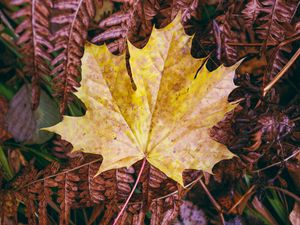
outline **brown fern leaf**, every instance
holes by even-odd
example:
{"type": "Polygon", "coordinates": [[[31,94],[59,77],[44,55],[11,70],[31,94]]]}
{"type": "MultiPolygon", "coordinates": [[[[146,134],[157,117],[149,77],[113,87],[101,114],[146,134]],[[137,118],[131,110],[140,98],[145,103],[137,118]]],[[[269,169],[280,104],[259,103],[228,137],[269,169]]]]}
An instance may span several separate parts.
{"type": "MultiPolygon", "coordinates": [[[[264,41],[261,51],[264,52],[266,49],[269,42],[277,43],[279,45],[274,48],[269,50],[267,54],[268,65],[265,71],[264,76],[264,86],[274,78],[288,61],[291,55],[293,48],[291,43],[283,44],[285,40],[297,36],[299,33],[297,22],[294,24],[293,22],[295,15],[297,16],[296,12],[299,6],[299,1],[285,1],[277,0],[274,4],[269,1],[262,1],[262,7],[261,12],[264,16],[257,19],[256,22],[259,26],[256,28],[256,32],[259,39],[264,41]],[[269,13],[264,15],[265,12],[269,13]]],[[[300,19],[297,17],[296,21],[300,19]]]]}
{"type": "Polygon", "coordinates": [[[100,162],[99,160],[94,163],[90,163],[86,166],[79,169],[79,173],[81,181],[80,180],[79,189],[79,205],[82,206],[89,207],[104,202],[106,199],[104,194],[105,190],[105,181],[101,175],[95,177],[96,174],[101,164],[101,160],[100,162]]]}
{"type": "Polygon", "coordinates": [[[265,71],[265,78],[264,82],[270,82],[281,70],[286,64],[291,56],[290,56],[293,49],[291,44],[286,44],[288,45],[280,46],[280,45],[277,47],[270,50],[269,50],[268,65],[265,71]]]}
{"type": "Polygon", "coordinates": [[[37,198],[36,191],[36,187],[37,183],[31,183],[33,182],[38,179],[39,179],[39,175],[38,170],[34,167],[32,161],[28,166],[24,167],[24,169],[19,176],[16,177],[16,178],[10,185],[13,189],[18,190],[14,192],[16,193],[15,194],[20,201],[24,202],[24,203],[26,207],[26,215],[28,220],[28,224],[37,224],[36,218],[36,214],[35,214],[37,211],[36,207],[35,202],[37,198]]]}
{"type": "Polygon", "coordinates": [[[136,203],[134,204],[129,206],[128,213],[129,211],[132,215],[132,218],[130,222],[132,222],[129,224],[143,225],[144,223],[145,216],[147,211],[143,210],[143,203],[136,203]]]}
{"type": "MultiPolygon", "coordinates": [[[[206,25],[202,25],[203,13],[202,13],[206,6],[204,2],[200,0],[178,0],[177,2],[182,12],[182,24],[185,30],[188,35],[194,35],[192,43],[191,52],[192,56],[196,58],[200,58],[207,57],[210,53],[214,51],[215,45],[221,43],[220,35],[214,35],[213,30],[213,23],[209,22],[210,23],[203,23],[206,25]],[[216,39],[217,36],[220,39],[216,39]]],[[[210,66],[210,60],[208,64],[210,66]]]]}
{"type": "Polygon", "coordinates": [[[142,186],[142,197],[144,204],[145,202],[145,207],[149,208],[152,201],[157,198],[167,195],[173,192],[177,191],[177,184],[173,180],[169,179],[166,175],[156,168],[147,163],[145,170],[141,178],[142,186]]]}
{"type": "Polygon", "coordinates": [[[68,1],[54,0],[53,7],[56,13],[51,19],[51,23],[55,24],[58,28],[54,33],[51,39],[55,44],[51,52],[58,52],[58,55],[53,59],[51,63],[54,68],[51,72],[51,76],[55,76],[53,80],[54,85],[53,86],[55,94],[60,100],[60,110],[63,115],[68,103],[72,100],[72,93],[76,91],[75,87],[79,87],[81,61],[80,60],[83,54],[83,49],[87,35],[87,31],[89,24],[95,13],[94,4],[93,0],[76,0],[68,1]]]}
{"type": "Polygon", "coordinates": [[[58,184],[59,188],[60,188],[58,192],[58,200],[57,200],[60,205],[61,212],[60,213],[60,218],[59,223],[64,225],[65,224],[69,224],[70,214],[71,205],[75,203],[75,201],[77,193],[77,187],[76,182],[77,182],[81,179],[76,174],[67,172],[61,175],[58,175],[55,179],[55,180],[58,184]]]}
{"type": "Polygon", "coordinates": [[[100,225],[106,225],[110,224],[110,222],[114,216],[117,212],[118,208],[116,207],[114,202],[110,202],[106,207],[106,209],[100,223],[100,225]]]}
{"type": "Polygon", "coordinates": [[[34,166],[32,162],[30,162],[21,172],[10,184],[10,187],[13,189],[22,191],[22,187],[25,187],[30,183],[38,179],[39,175],[38,171],[34,166]]]}
{"type": "MultiPolygon", "coordinates": [[[[99,182],[104,190],[99,190],[102,189],[97,187],[97,192],[94,191],[94,194],[101,194],[101,197],[104,197],[107,204],[105,206],[105,212],[101,220],[101,225],[105,225],[110,224],[113,220],[114,216],[121,210],[121,203],[125,202],[131,191],[131,186],[135,181],[133,177],[135,171],[133,167],[129,167],[128,169],[122,168],[124,169],[111,170],[106,172],[93,179],[97,179],[92,182],[99,182]]],[[[125,213],[122,217],[121,221],[125,222],[128,214],[126,210],[125,213]]],[[[97,204],[100,197],[96,196],[97,204]]]]}
{"type": "Polygon", "coordinates": [[[7,131],[5,118],[8,110],[8,103],[6,99],[4,97],[0,96],[0,143],[2,143],[10,138],[11,138],[11,134],[7,131]]]}
{"type": "Polygon", "coordinates": [[[150,210],[152,214],[150,224],[153,225],[161,224],[162,225],[166,225],[171,224],[171,222],[175,220],[175,219],[179,213],[180,203],[178,194],[175,194],[171,196],[164,199],[160,199],[152,202],[150,209],[150,210]]]}
{"type": "Polygon", "coordinates": [[[116,186],[117,194],[117,200],[122,202],[126,200],[129,195],[131,191],[131,187],[134,183],[135,179],[133,177],[135,170],[133,167],[128,167],[130,168],[125,168],[117,169],[115,172],[115,176],[117,187],[116,186]]]}
{"type": "MultiPolygon", "coordinates": [[[[260,40],[264,41],[264,45],[262,50],[265,50],[268,42],[272,42],[279,43],[287,38],[287,30],[292,29],[291,22],[295,14],[300,2],[296,0],[287,1],[283,0],[259,0],[261,4],[258,8],[260,8],[260,17],[257,17],[256,23],[258,26],[256,29],[256,33],[260,40]]],[[[243,15],[247,15],[249,19],[251,11],[248,12],[248,14],[245,14],[245,10],[243,15]]]]}
{"type": "Polygon", "coordinates": [[[286,30],[286,38],[287,40],[282,42],[276,47],[270,50],[269,57],[268,56],[269,62],[268,66],[265,71],[265,76],[269,75],[268,76],[269,80],[270,80],[278,74],[295,52],[295,51],[299,46],[299,38],[296,38],[299,36],[300,32],[300,27],[299,16],[297,13],[295,17],[294,16],[295,21],[296,22],[292,21],[290,25],[292,28],[286,30]],[[291,41],[290,42],[288,41],[293,39],[295,39],[295,42],[291,41]]]}
{"type": "MultiPolygon", "coordinates": [[[[16,180],[11,185],[17,192],[18,198],[25,203],[27,210],[26,214],[30,224],[36,224],[38,219],[39,224],[46,224],[49,222],[47,216],[47,210],[48,206],[53,207],[56,201],[60,206],[60,224],[69,224],[70,209],[81,207],[101,206],[106,209],[101,220],[101,224],[110,224],[114,219],[118,212],[119,213],[130,193],[138,172],[141,166],[140,162],[132,167],[107,171],[95,177],[102,160],[93,155],[85,155],[82,157],[73,158],[61,169],[60,164],[56,163],[51,164],[47,167],[39,172],[30,164],[16,180]],[[57,199],[52,198],[57,194],[57,199]],[[37,218],[35,212],[39,212],[37,218]]],[[[144,224],[145,214],[151,207],[152,203],[157,201],[163,202],[162,211],[164,217],[159,224],[167,224],[177,216],[179,204],[179,200],[178,196],[182,196],[177,184],[157,169],[148,164],[140,181],[136,191],[118,223],[119,224],[144,224]]],[[[186,180],[190,181],[194,180],[198,173],[194,171],[193,173],[189,172],[186,180]]]]}
{"type": "MultiPolygon", "coordinates": [[[[59,189],[57,193],[58,197],[57,202],[59,203],[61,211],[60,214],[60,224],[63,225],[69,225],[70,210],[72,206],[72,205],[76,204],[76,198],[78,194],[78,183],[80,180],[80,178],[76,171],[71,171],[65,170],[65,172],[63,173],[59,173],[54,179],[57,184],[59,189]]],[[[70,167],[74,167],[78,166],[80,161],[76,160],[73,163],[72,161],[70,167]]]]}
{"type": "MultiPolygon", "coordinates": [[[[58,185],[58,184],[54,179],[48,178],[47,179],[43,179],[35,185],[34,184],[35,189],[35,193],[37,193],[38,197],[37,196],[38,205],[39,225],[45,225],[49,224],[47,218],[47,206],[51,201],[52,203],[52,198],[53,192],[51,188],[59,186],[58,185]]],[[[60,166],[60,164],[56,162],[56,163],[51,164],[46,168],[43,171],[43,177],[47,177],[54,174],[59,170],[60,166]]]]}
{"type": "Polygon", "coordinates": [[[103,31],[93,37],[92,42],[98,44],[106,43],[110,51],[114,54],[123,54],[126,48],[126,40],[128,39],[132,44],[138,48],[143,48],[147,43],[151,34],[153,25],[159,28],[166,26],[174,19],[178,11],[173,3],[174,1],[158,1],[160,0],[152,1],[149,0],[145,1],[136,1],[132,4],[126,2],[122,7],[122,9],[100,22],[99,27],[103,31]]]}
{"type": "Polygon", "coordinates": [[[49,62],[51,62],[51,55],[47,51],[52,48],[52,46],[49,40],[50,33],[49,30],[50,24],[49,20],[50,10],[52,6],[52,0],[12,0],[10,4],[22,7],[11,16],[15,19],[22,18],[22,22],[18,26],[15,31],[19,36],[17,43],[21,47],[21,52],[24,56],[24,62],[25,66],[24,70],[27,75],[31,76],[32,86],[32,104],[33,110],[37,108],[39,102],[40,90],[39,86],[44,77],[49,75],[49,62]]]}
{"type": "Polygon", "coordinates": [[[184,27],[185,31],[188,35],[191,35],[203,29],[198,25],[200,20],[202,19],[202,11],[205,6],[201,0],[177,0],[176,3],[178,8],[181,9],[182,13],[182,23],[184,27]]]}
{"type": "Polygon", "coordinates": [[[115,203],[116,205],[118,201],[123,202],[124,202],[130,193],[131,189],[131,186],[134,182],[133,174],[135,172],[132,166],[127,169],[124,168],[120,169],[107,171],[100,175],[105,181],[104,185],[105,189],[104,194],[106,201],[110,201],[115,203]]]}
{"type": "Polygon", "coordinates": [[[114,54],[118,55],[124,53],[126,46],[126,41],[129,35],[129,33],[133,26],[135,26],[143,30],[141,33],[146,33],[143,35],[139,35],[135,36],[143,43],[136,44],[137,41],[132,43],[135,45],[141,46],[145,45],[143,42],[145,38],[141,38],[146,36],[149,38],[150,34],[152,30],[152,25],[145,26],[138,26],[134,24],[141,20],[139,18],[133,19],[137,7],[133,8],[125,7],[125,5],[123,10],[115,13],[110,16],[102,21],[100,23],[98,27],[104,31],[94,37],[91,41],[96,44],[100,44],[106,43],[109,50],[114,54]]]}
{"type": "Polygon", "coordinates": [[[127,210],[124,211],[117,223],[119,225],[128,225],[132,224],[137,225],[142,225],[146,223],[144,223],[145,213],[143,209],[143,203],[134,203],[129,205],[127,210]]]}
{"type": "MultiPolygon", "coordinates": [[[[33,225],[37,224],[37,220],[36,213],[38,209],[37,208],[35,203],[38,198],[37,193],[37,191],[38,183],[31,183],[33,184],[25,185],[20,191],[16,192],[16,195],[21,202],[23,202],[26,207],[26,215],[28,222],[28,224],[33,224],[33,225]]],[[[32,177],[31,181],[34,181],[34,178],[32,177]]]]}
{"type": "Polygon", "coordinates": [[[16,197],[14,192],[10,190],[0,190],[0,224],[17,224],[17,211],[18,205],[16,197]]]}
{"type": "Polygon", "coordinates": [[[71,153],[71,151],[73,147],[70,143],[60,138],[62,137],[58,135],[56,135],[49,147],[49,150],[50,148],[52,154],[56,156],[57,158],[61,158],[65,159],[69,158],[69,157],[74,155],[74,153],[71,153]]]}
{"type": "Polygon", "coordinates": [[[192,55],[197,58],[210,56],[208,63],[209,68],[214,68],[220,64],[224,64],[230,66],[246,55],[246,53],[254,51],[250,49],[241,48],[241,46],[237,46],[239,43],[252,42],[253,40],[253,34],[249,34],[252,30],[250,29],[246,30],[244,24],[244,19],[239,15],[243,6],[243,2],[238,2],[228,5],[225,12],[213,19],[213,15],[208,15],[211,21],[207,23],[205,16],[207,13],[207,2],[203,1],[196,0],[192,1],[180,1],[182,13],[182,23],[187,34],[191,35],[195,33],[193,40],[191,51],[192,55]],[[233,44],[237,42],[237,45],[233,44]]]}
{"type": "Polygon", "coordinates": [[[99,27],[101,29],[105,31],[101,33],[94,37],[92,40],[93,43],[101,44],[106,43],[108,48],[112,53],[117,54],[123,53],[125,49],[126,40],[126,36],[130,25],[129,23],[131,16],[130,12],[117,12],[100,22],[99,27]]]}
{"type": "Polygon", "coordinates": [[[27,195],[25,199],[24,198],[24,202],[26,206],[26,213],[28,221],[28,224],[36,225],[37,224],[37,220],[36,216],[37,208],[35,204],[35,199],[36,201],[37,197],[35,193],[31,191],[34,186],[34,185],[27,187],[27,195]]]}
{"type": "Polygon", "coordinates": [[[261,11],[263,7],[260,1],[261,0],[249,0],[245,7],[241,12],[245,21],[245,25],[251,27],[252,27],[257,18],[261,11]]]}

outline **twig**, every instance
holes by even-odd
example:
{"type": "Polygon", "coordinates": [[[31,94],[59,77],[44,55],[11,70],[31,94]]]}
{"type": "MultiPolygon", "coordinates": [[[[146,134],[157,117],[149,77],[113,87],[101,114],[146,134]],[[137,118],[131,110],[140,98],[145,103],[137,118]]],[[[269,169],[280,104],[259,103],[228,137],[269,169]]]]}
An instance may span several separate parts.
{"type": "Polygon", "coordinates": [[[252,185],[249,189],[236,203],[229,209],[227,213],[229,214],[242,202],[245,198],[246,197],[250,194],[251,194],[253,190],[255,187],[255,185],[252,185]]]}
{"type": "Polygon", "coordinates": [[[226,225],[226,223],[223,215],[223,211],[220,205],[219,204],[214,198],[211,194],[209,190],[208,190],[206,186],[200,178],[199,181],[199,182],[202,187],[208,196],[211,202],[217,211],[218,211],[219,215],[222,225],[226,225]]]}
{"type": "MultiPolygon", "coordinates": [[[[255,42],[251,43],[245,42],[226,42],[226,45],[233,46],[250,47],[259,47],[263,45],[264,43],[255,42]]],[[[212,41],[201,41],[202,44],[215,45],[216,43],[212,41]]],[[[270,42],[266,45],[268,46],[272,46],[270,47],[276,46],[280,43],[270,42]]]]}
{"type": "MultiPolygon", "coordinates": [[[[242,42],[240,43],[230,42],[225,43],[230,46],[235,46],[250,47],[258,47],[263,46],[264,43],[255,42],[253,43],[242,42]]],[[[267,46],[275,46],[279,43],[272,42],[270,43],[268,43],[267,46]]]]}
{"type": "Polygon", "coordinates": [[[144,158],[142,164],[141,168],[139,172],[138,176],[132,189],[129,196],[128,197],[120,212],[118,214],[113,224],[114,225],[116,225],[119,219],[123,213],[127,206],[136,188],[141,176],[145,166],[146,160],[146,158],[144,158]]]}
{"type": "Polygon", "coordinates": [[[258,170],[253,171],[253,172],[258,173],[262,171],[270,168],[280,164],[287,161],[292,158],[295,157],[299,152],[300,154],[300,149],[297,150],[297,151],[288,157],[286,158],[282,161],[280,161],[265,167],[258,170]]]}
{"type": "Polygon", "coordinates": [[[263,96],[267,95],[266,94],[274,85],[286,72],[295,61],[296,61],[300,54],[300,47],[295,54],[293,56],[288,62],[276,76],[263,90],[263,96]]]}
{"type": "Polygon", "coordinates": [[[300,120],[300,116],[297,117],[290,120],[292,121],[293,122],[300,120]]]}

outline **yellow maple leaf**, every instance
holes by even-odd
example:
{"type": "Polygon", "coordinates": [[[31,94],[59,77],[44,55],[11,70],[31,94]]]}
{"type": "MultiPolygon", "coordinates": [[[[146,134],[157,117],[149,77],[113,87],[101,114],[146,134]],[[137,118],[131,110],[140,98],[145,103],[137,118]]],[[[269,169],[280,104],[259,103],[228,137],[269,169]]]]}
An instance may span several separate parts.
{"type": "Polygon", "coordinates": [[[140,50],[128,43],[131,56],[130,61],[133,77],[137,89],[133,90],[131,82],[126,69],[125,56],[115,56],[110,53],[106,46],[97,46],[87,43],[82,61],[82,80],[77,95],[85,104],[87,109],[86,115],[82,117],[74,117],[64,116],[63,121],[57,125],[47,129],[59,134],[66,140],[72,143],[75,150],[102,155],[103,161],[98,173],[111,169],[127,167],[144,158],[151,164],[179,183],[183,186],[182,172],[186,169],[199,169],[210,172],[215,163],[230,158],[234,155],[223,145],[211,139],[208,133],[209,128],[222,119],[225,113],[235,107],[227,102],[227,97],[234,87],[232,80],[234,71],[237,66],[227,67],[220,66],[216,71],[209,72],[204,65],[195,79],[195,74],[205,60],[192,58],[190,54],[191,37],[185,34],[178,17],[174,22],[162,30],[153,30],[151,37],[146,47],[140,50]]]}

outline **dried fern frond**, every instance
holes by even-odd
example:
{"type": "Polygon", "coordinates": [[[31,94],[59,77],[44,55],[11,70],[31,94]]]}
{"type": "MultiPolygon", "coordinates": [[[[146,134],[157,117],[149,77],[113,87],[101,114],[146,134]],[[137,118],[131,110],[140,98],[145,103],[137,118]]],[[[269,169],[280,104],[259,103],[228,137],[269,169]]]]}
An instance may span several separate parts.
{"type": "Polygon", "coordinates": [[[178,11],[176,7],[175,1],[143,1],[125,2],[122,6],[121,10],[111,15],[107,18],[100,22],[98,27],[103,31],[92,38],[92,42],[96,44],[101,44],[106,43],[110,51],[114,54],[123,54],[126,48],[126,40],[128,39],[132,44],[138,48],[143,48],[147,43],[151,34],[153,25],[159,28],[166,26],[174,19],[178,11]]]}
{"type": "Polygon", "coordinates": [[[51,51],[59,54],[53,59],[51,63],[54,68],[51,72],[51,75],[54,76],[53,83],[55,94],[60,100],[60,110],[63,115],[68,103],[72,100],[72,93],[76,91],[75,87],[79,87],[80,75],[81,58],[83,54],[83,49],[87,35],[87,31],[89,24],[95,13],[94,3],[93,0],[79,0],[65,1],[55,0],[53,3],[53,9],[55,13],[51,19],[51,23],[57,27],[51,39],[55,45],[51,51]]]}
{"type": "Polygon", "coordinates": [[[73,171],[69,172],[60,174],[55,178],[55,182],[59,183],[58,184],[59,189],[57,193],[58,194],[58,198],[57,200],[60,206],[60,211],[61,209],[60,216],[60,224],[65,225],[69,225],[70,210],[72,206],[76,201],[76,197],[78,193],[78,189],[77,184],[80,180],[80,177],[74,172],[73,171]]]}
{"type": "Polygon", "coordinates": [[[180,205],[180,198],[178,194],[174,194],[174,195],[168,197],[164,199],[160,199],[152,202],[150,208],[150,210],[152,214],[150,224],[153,225],[159,224],[166,225],[170,224],[177,217],[179,213],[180,205]]]}
{"type": "Polygon", "coordinates": [[[242,15],[245,21],[245,24],[248,30],[250,29],[254,31],[255,38],[258,42],[262,43],[260,51],[267,56],[268,65],[264,73],[264,86],[274,78],[287,62],[292,52],[292,45],[287,40],[291,39],[291,37],[297,36],[298,31],[296,31],[297,23],[293,21],[298,21],[296,12],[299,6],[299,1],[265,0],[249,0],[242,11],[242,15]],[[277,47],[272,48],[268,48],[269,45],[277,47]],[[283,42],[287,41],[287,44],[283,42]]]}
{"type": "Polygon", "coordinates": [[[0,190],[0,224],[17,224],[17,210],[18,206],[16,197],[14,192],[10,190],[0,190]]]}
{"type": "MultiPolygon", "coordinates": [[[[38,219],[38,223],[41,225],[45,225],[49,224],[48,218],[47,207],[52,202],[53,192],[51,188],[59,186],[58,185],[58,183],[53,179],[44,179],[40,181],[42,182],[38,182],[34,184],[29,187],[30,189],[31,196],[34,196],[34,200],[37,200],[38,204],[38,208],[37,211],[39,216],[38,219]]],[[[43,170],[41,174],[39,175],[48,176],[57,173],[60,167],[59,163],[56,162],[51,164],[43,170]]]]}
{"type": "Polygon", "coordinates": [[[102,178],[104,177],[98,176],[94,177],[98,171],[99,167],[102,163],[100,161],[92,164],[88,164],[87,166],[82,168],[78,170],[81,180],[81,181],[79,185],[79,204],[88,207],[92,206],[96,204],[100,204],[101,202],[105,201],[106,197],[105,196],[105,179],[102,178]]]}
{"type": "Polygon", "coordinates": [[[25,186],[29,183],[39,178],[39,174],[37,169],[34,167],[32,163],[25,167],[24,169],[19,176],[15,177],[17,178],[9,185],[12,187],[12,190],[19,189],[17,188],[24,187],[18,191],[14,191],[14,193],[17,197],[17,199],[25,204],[26,208],[26,214],[28,222],[28,224],[37,224],[35,213],[37,210],[35,206],[35,205],[36,194],[30,190],[34,189],[34,182],[32,186],[25,186]]]}
{"type": "MultiPolygon", "coordinates": [[[[84,155],[84,157],[79,157],[71,159],[67,164],[61,165],[58,163],[53,163],[39,172],[30,164],[17,179],[10,184],[15,191],[14,192],[25,205],[27,210],[27,217],[30,224],[47,224],[48,220],[47,215],[47,208],[55,206],[55,210],[59,212],[60,224],[68,224],[71,209],[84,207],[101,206],[105,209],[104,214],[101,220],[101,224],[110,224],[121,209],[124,203],[132,190],[132,186],[136,181],[137,172],[141,168],[140,161],[133,167],[111,170],[103,173],[95,177],[102,159],[97,158],[93,155],[84,155]],[[55,205],[58,204],[59,208],[55,205]]],[[[119,224],[143,224],[145,217],[147,211],[153,209],[153,202],[159,202],[160,211],[164,217],[154,218],[155,221],[159,219],[160,223],[167,224],[177,216],[180,204],[180,200],[186,192],[178,189],[178,185],[157,169],[147,164],[147,167],[143,174],[136,191],[120,220],[119,224]]],[[[195,172],[189,173],[186,177],[186,182],[195,179],[195,172]]]]}
{"type": "Polygon", "coordinates": [[[12,137],[11,136],[11,135],[7,130],[5,119],[6,115],[8,111],[8,103],[6,99],[4,97],[0,96],[0,143],[2,143],[12,137]]]}
{"type": "MultiPolygon", "coordinates": [[[[263,47],[266,48],[268,42],[274,42],[279,43],[287,38],[287,31],[292,28],[291,23],[292,20],[300,3],[297,1],[269,0],[259,0],[257,3],[258,6],[257,9],[260,15],[256,18],[255,22],[258,26],[256,29],[256,34],[258,35],[258,39],[262,40],[265,43],[263,47]]],[[[245,12],[247,11],[243,11],[247,18],[251,17],[251,11],[245,12]]],[[[247,4],[251,4],[251,2],[247,4]]]]}
{"type": "Polygon", "coordinates": [[[55,157],[63,159],[72,158],[77,156],[81,153],[77,152],[71,152],[72,148],[73,148],[71,144],[71,143],[68,142],[60,138],[62,137],[58,135],[54,135],[56,136],[53,138],[51,143],[49,143],[49,148],[51,152],[55,157]]]}
{"type": "Polygon", "coordinates": [[[33,110],[37,108],[39,102],[40,92],[40,84],[42,81],[44,76],[49,76],[49,64],[52,60],[51,56],[48,52],[49,49],[52,49],[52,45],[49,40],[50,32],[49,27],[50,29],[50,10],[52,6],[52,0],[12,0],[10,4],[22,7],[12,15],[12,18],[17,19],[21,18],[22,22],[18,25],[15,31],[19,36],[17,43],[21,47],[21,52],[24,56],[23,61],[25,65],[24,71],[26,75],[31,76],[32,88],[32,104],[33,110]]]}

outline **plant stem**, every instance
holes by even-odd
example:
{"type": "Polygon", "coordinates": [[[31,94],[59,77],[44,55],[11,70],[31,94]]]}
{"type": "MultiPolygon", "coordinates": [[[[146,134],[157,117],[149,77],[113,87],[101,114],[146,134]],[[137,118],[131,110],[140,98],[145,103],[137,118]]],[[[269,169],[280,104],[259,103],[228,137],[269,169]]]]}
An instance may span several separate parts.
{"type": "Polygon", "coordinates": [[[136,188],[141,176],[145,166],[146,160],[146,158],[144,158],[142,164],[142,165],[137,178],[135,182],[134,186],[131,191],[131,192],[126,201],[121,210],[118,214],[113,224],[114,225],[116,225],[119,219],[125,210],[134,192],[134,191],[136,188]]]}
{"type": "Polygon", "coordinates": [[[240,205],[241,202],[250,195],[252,195],[254,192],[254,188],[257,186],[253,185],[252,185],[246,193],[232,206],[226,213],[230,214],[231,213],[232,213],[234,209],[236,209],[237,206],[240,205]]]}
{"type": "Polygon", "coordinates": [[[283,163],[284,162],[285,162],[294,157],[300,153],[300,149],[298,149],[298,150],[288,157],[283,160],[267,166],[263,168],[253,171],[254,173],[258,173],[265,170],[275,166],[283,163]]]}
{"type": "Polygon", "coordinates": [[[225,225],[226,224],[223,214],[222,209],[218,202],[215,199],[207,188],[206,186],[200,178],[199,181],[199,182],[201,186],[204,190],[208,196],[211,202],[219,214],[219,215],[222,225],[225,225]]]}
{"type": "Polygon", "coordinates": [[[274,85],[287,71],[297,59],[299,57],[300,53],[300,47],[295,54],[293,56],[288,62],[276,76],[263,90],[263,96],[267,95],[266,94],[274,85]]]}

